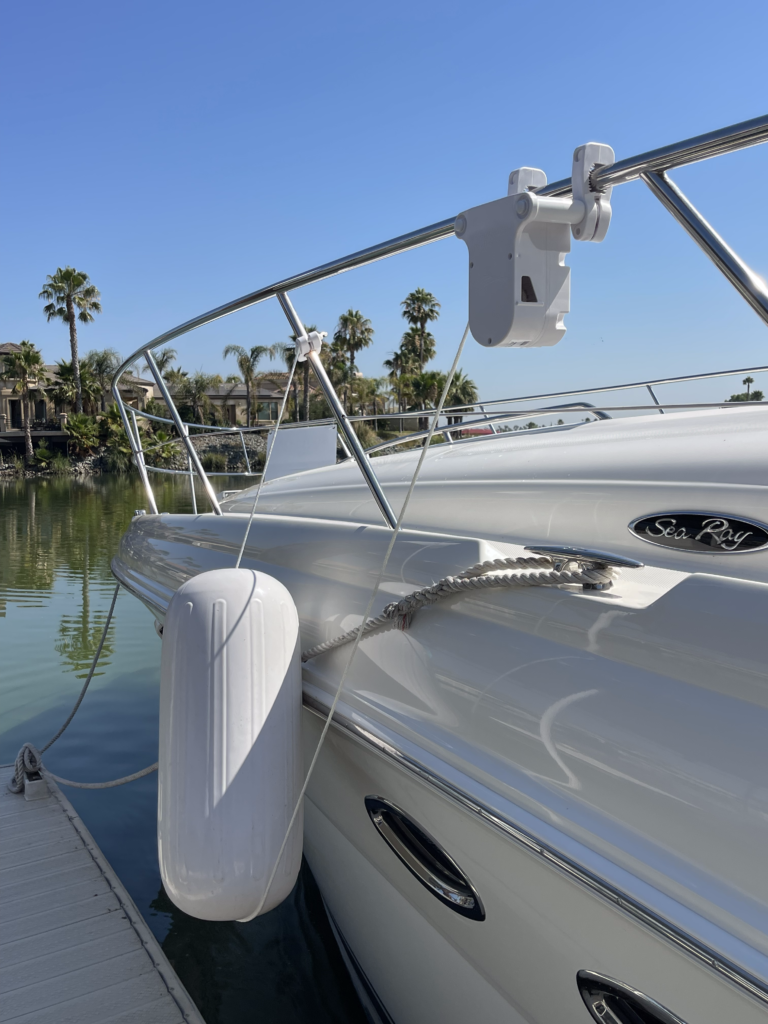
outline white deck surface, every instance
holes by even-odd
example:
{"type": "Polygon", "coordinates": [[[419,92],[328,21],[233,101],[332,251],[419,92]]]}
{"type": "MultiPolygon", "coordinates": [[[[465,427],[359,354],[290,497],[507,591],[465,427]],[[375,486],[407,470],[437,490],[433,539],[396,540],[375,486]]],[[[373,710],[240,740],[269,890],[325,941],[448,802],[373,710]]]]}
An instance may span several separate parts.
{"type": "Polygon", "coordinates": [[[130,898],[67,799],[53,782],[49,782],[50,796],[31,802],[6,790],[13,769],[0,768],[0,1021],[26,1024],[205,1024],[130,898]]]}

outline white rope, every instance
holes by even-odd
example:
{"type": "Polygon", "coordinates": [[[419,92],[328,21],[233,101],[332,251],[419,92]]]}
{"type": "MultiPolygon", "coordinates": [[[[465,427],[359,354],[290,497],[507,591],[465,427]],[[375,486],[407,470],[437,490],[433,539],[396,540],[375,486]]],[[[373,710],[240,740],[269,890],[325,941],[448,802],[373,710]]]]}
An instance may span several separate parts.
{"type": "Polygon", "coordinates": [[[267,472],[272,452],[276,446],[277,440],[277,433],[281,424],[291,387],[295,370],[298,362],[299,350],[298,343],[295,348],[295,355],[286,386],[274,434],[272,445],[267,447],[265,462],[260,481],[257,486],[252,506],[236,562],[235,569],[239,568],[250,532],[261,490],[266,481],[267,472]]]}
{"type": "Polygon", "coordinates": [[[13,778],[7,783],[7,788],[13,793],[21,793],[24,789],[25,776],[44,775],[61,784],[77,788],[88,789],[110,788],[124,784],[149,774],[157,769],[157,763],[129,776],[102,783],[80,783],[64,779],[51,773],[43,764],[42,754],[54,744],[69,726],[80,706],[95,672],[103,647],[111,621],[120,587],[119,582],[115,589],[100,639],[85,682],[70,714],[59,730],[40,750],[30,743],[23,743],[15,761],[13,778]]]}
{"type": "Polygon", "coordinates": [[[578,567],[573,570],[553,570],[554,561],[548,557],[496,559],[478,564],[456,576],[445,577],[433,585],[414,592],[386,606],[376,618],[366,618],[361,632],[360,626],[302,652],[302,661],[307,661],[323,653],[352,642],[358,634],[365,636],[382,627],[396,623],[401,630],[408,629],[416,612],[420,609],[456,594],[498,588],[580,585],[597,585],[611,582],[618,578],[619,572],[609,567],[578,567]],[[497,574],[500,568],[522,569],[527,568],[545,568],[550,571],[540,572],[497,574]],[[495,571],[497,575],[484,575],[495,571]]]}
{"type": "MultiPolygon", "coordinates": [[[[83,783],[65,779],[54,774],[43,765],[41,753],[32,743],[25,743],[20,750],[15,763],[15,771],[14,780],[20,776],[40,774],[51,779],[60,784],[81,789],[104,789],[119,786],[145,776],[157,770],[158,762],[130,775],[114,780],[96,783],[83,783]]],[[[20,792],[23,787],[23,782],[20,789],[10,789],[14,792],[20,792]]],[[[11,788],[11,782],[7,788],[11,788]]]]}
{"type": "Polygon", "coordinates": [[[333,717],[365,628],[366,623],[371,612],[412,495],[456,371],[461,354],[469,332],[469,324],[467,324],[446,381],[412,479],[393,531],[377,578],[371,593],[365,613],[357,630],[352,649],[343,671],[303,784],[259,906],[254,916],[258,916],[262,909],[269,893],[290,835],[303,802],[304,797],[316,765],[333,717]]]}

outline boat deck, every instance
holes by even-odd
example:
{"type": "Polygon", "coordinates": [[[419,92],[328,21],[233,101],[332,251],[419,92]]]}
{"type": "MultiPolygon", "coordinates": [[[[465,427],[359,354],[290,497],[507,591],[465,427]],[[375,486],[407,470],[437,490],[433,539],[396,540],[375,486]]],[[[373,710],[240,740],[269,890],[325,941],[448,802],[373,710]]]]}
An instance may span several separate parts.
{"type": "Polygon", "coordinates": [[[0,1022],[39,1024],[204,1024],[203,1020],[129,896],[68,800],[54,783],[48,780],[48,796],[29,801],[6,790],[13,768],[1,768],[0,773],[0,913],[3,921],[0,936],[0,1022]]]}

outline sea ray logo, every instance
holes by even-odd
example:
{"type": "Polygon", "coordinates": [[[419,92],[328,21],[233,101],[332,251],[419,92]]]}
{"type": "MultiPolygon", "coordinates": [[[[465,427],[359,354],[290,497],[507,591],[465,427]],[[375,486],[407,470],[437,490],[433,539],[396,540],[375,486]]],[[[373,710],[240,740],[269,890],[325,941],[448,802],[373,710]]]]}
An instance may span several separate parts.
{"type": "Polygon", "coordinates": [[[639,518],[629,524],[630,532],[644,541],[665,547],[711,554],[754,552],[768,547],[768,525],[725,514],[686,512],[665,512],[639,518]]]}

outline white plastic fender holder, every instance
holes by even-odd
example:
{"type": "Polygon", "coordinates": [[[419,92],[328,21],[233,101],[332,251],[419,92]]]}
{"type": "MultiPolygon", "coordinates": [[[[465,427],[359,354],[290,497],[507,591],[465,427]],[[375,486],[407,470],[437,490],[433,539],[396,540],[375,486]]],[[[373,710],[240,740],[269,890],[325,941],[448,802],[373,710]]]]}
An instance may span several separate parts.
{"type": "Polygon", "coordinates": [[[206,920],[245,920],[274,908],[290,893],[300,870],[303,824],[301,812],[297,817],[266,899],[265,892],[303,782],[300,729],[301,681],[298,613],[290,594],[280,582],[265,573],[242,568],[204,572],[183,583],[170,602],[164,625],[161,675],[158,818],[158,848],[163,885],[176,906],[192,916],[206,920]]]}
{"type": "Polygon", "coordinates": [[[579,241],[602,241],[611,220],[610,189],[600,194],[592,189],[590,175],[595,166],[613,162],[613,150],[604,144],[588,143],[573,152],[573,199],[539,196],[534,190],[546,185],[546,175],[541,169],[522,167],[509,174],[509,196],[462,212],[455,221],[455,234],[466,243],[469,251],[469,315],[471,335],[483,346],[539,347],[555,345],[565,334],[564,316],[570,310],[570,268],[565,265],[565,256],[570,250],[571,233],[579,241]]]}

